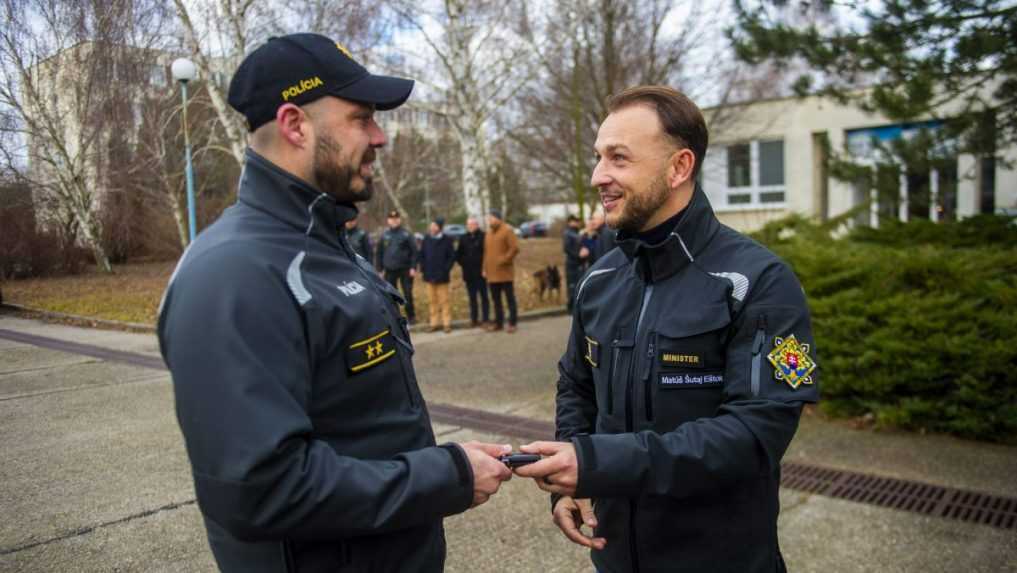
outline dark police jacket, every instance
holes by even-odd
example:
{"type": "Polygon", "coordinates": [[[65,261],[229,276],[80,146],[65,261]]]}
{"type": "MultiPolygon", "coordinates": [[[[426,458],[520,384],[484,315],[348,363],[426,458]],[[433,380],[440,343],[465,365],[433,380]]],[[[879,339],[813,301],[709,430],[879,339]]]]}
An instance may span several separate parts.
{"type": "Polygon", "coordinates": [[[378,244],[376,258],[379,270],[400,271],[412,268],[417,262],[418,257],[416,243],[412,233],[401,227],[394,229],[388,228],[383,233],[378,244]]]}
{"type": "Polygon", "coordinates": [[[372,260],[372,250],[370,244],[370,239],[366,231],[359,227],[355,227],[351,230],[346,230],[347,241],[355,252],[369,262],[372,260]]]}
{"type": "Polygon", "coordinates": [[[472,500],[472,478],[465,454],[455,445],[436,447],[429,417],[414,375],[409,337],[397,309],[398,294],[354,255],[336,227],[355,213],[354,207],[341,205],[249,150],[236,202],[186,252],[170,282],[160,313],[158,331],[162,354],[172,373],[178,421],[185,439],[199,505],[218,566],[226,572],[441,571],[446,553],[441,517],[467,510],[472,500]]]}
{"type": "Polygon", "coordinates": [[[562,239],[563,251],[565,255],[565,265],[567,270],[573,270],[578,271],[586,261],[579,257],[582,246],[582,242],[579,230],[567,226],[563,233],[562,239]]]}
{"type": "Polygon", "coordinates": [[[420,264],[424,282],[432,283],[450,283],[450,273],[455,261],[455,251],[452,238],[442,233],[439,237],[429,235],[424,238],[420,252],[420,264]]]}
{"type": "Polygon", "coordinates": [[[593,266],[579,287],[568,348],[559,365],[556,423],[558,439],[574,442],[579,466],[577,498],[593,498],[599,525],[595,533],[608,539],[606,549],[592,553],[594,564],[604,573],[643,572],[775,572],[780,562],[776,528],[781,459],[796,430],[803,403],[818,400],[816,358],[807,306],[801,286],[788,266],[761,245],[719,223],[700,188],[667,241],[652,246],[620,236],[619,246],[593,266]]]}
{"type": "Polygon", "coordinates": [[[459,240],[456,252],[456,259],[462,269],[464,282],[471,283],[478,283],[484,280],[482,275],[483,267],[485,233],[479,229],[475,232],[468,232],[461,236],[459,240]]]}

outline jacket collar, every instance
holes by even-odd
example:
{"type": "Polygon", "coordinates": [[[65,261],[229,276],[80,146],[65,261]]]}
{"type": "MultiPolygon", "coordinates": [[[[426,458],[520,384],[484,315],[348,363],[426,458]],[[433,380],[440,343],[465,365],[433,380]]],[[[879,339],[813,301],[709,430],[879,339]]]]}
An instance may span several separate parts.
{"type": "Polygon", "coordinates": [[[332,244],[338,245],[338,234],[335,230],[357,215],[357,209],[354,205],[337,203],[333,197],[320,191],[248,148],[245,154],[245,165],[241,175],[238,193],[238,200],[303,232],[332,244]]]}
{"type": "Polygon", "coordinates": [[[719,228],[720,224],[702,188],[697,184],[694,189],[692,197],[683,214],[667,239],[655,245],[649,245],[623,232],[619,232],[617,239],[618,245],[628,258],[633,262],[636,273],[646,282],[651,283],[661,281],[677,273],[693,262],[702,252],[719,228]]]}

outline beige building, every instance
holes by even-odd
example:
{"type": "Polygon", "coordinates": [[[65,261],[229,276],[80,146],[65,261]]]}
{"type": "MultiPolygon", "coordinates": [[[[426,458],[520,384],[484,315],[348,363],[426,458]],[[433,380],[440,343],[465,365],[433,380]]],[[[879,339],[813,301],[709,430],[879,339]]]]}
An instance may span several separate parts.
{"type": "MultiPolygon", "coordinates": [[[[872,162],[873,141],[887,142],[899,137],[908,138],[922,128],[937,129],[938,121],[903,124],[819,97],[791,97],[745,103],[727,108],[722,115],[715,109],[704,110],[707,116],[726,117],[711,128],[709,149],[703,165],[702,183],[721,221],[739,230],[753,231],[769,221],[795,212],[825,220],[858,208],[854,223],[878,226],[881,218],[894,217],[904,221],[919,218],[942,220],[966,217],[980,213],[1011,212],[1017,207],[1017,170],[1005,164],[1017,161],[1017,147],[997,151],[1004,161],[961,154],[950,167],[921,171],[898,169],[893,175],[898,193],[896,197],[882,196],[858,183],[834,179],[827,170],[826,149],[849,154],[858,163],[872,162]]],[[[949,106],[942,111],[949,116],[949,106]]]]}

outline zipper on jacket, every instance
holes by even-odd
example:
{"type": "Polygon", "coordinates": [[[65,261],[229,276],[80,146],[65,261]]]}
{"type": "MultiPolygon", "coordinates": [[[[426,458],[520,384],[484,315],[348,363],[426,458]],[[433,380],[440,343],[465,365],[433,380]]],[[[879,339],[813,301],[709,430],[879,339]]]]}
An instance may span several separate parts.
{"type": "MultiPolygon", "coordinates": [[[[634,384],[636,355],[634,351],[626,382],[626,432],[634,432],[634,384]]],[[[629,527],[630,555],[633,567],[632,572],[639,573],[638,548],[638,543],[636,534],[637,510],[635,499],[630,499],[630,522],[629,527]]],[[[633,336],[633,344],[638,342],[641,324],[653,292],[653,284],[644,287],[641,299],[641,303],[633,336]]]]}
{"type": "Polygon", "coordinates": [[[766,314],[760,314],[757,320],[757,328],[752,347],[752,358],[750,380],[750,387],[752,396],[755,397],[759,395],[760,373],[762,362],[762,348],[764,344],[766,336],[766,314]]]}
{"type": "Polygon", "coordinates": [[[651,377],[655,358],[655,352],[657,340],[657,333],[649,333],[648,338],[649,340],[647,354],[646,353],[647,362],[644,368],[642,379],[644,384],[645,404],[645,410],[647,421],[653,421],[653,404],[652,391],[653,381],[651,377]]]}
{"type": "MultiPolygon", "coordinates": [[[[339,242],[344,252],[372,290],[376,296],[380,296],[384,302],[388,296],[384,293],[379,293],[377,288],[374,282],[360,266],[356,259],[356,255],[348,243],[344,233],[340,233],[338,237],[339,242]]],[[[404,386],[410,404],[413,408],[417,407],[417,401],[411,387],[409,375],[402,357],[398,356],[403,375],[404,386]]],[[[394,339],[408,349],[408,352],[412,353],[412,346],[408,343],[390,327],[390,333],[394,339]]],[[[404,332],[406,327],[402,316],[399,316],[399,325],[404,332]]]]}
{"type": "Polygon", "coordinates": [[[612,361],[607,386],[607,411],[608,415],[613,415],[613,403],[614,405],[613,390],[614,382],[616,378],[617,369],[617,365],[620,358],[620,351],[617,345],[619,341],[615,338],[612,350],[612,361]]]}

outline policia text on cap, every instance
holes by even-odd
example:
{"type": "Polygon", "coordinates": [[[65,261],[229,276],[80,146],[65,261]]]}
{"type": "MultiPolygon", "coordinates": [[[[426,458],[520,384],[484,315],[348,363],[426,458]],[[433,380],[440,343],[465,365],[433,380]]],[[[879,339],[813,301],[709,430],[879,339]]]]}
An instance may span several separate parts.
{"type": "Polygon", "coordinates": [[[369,74],[341,45],[320,35],[296,34],[270,40],[244,59],[230,83],[229,103],[246,117],[252,135],[236,203],[198,237],[185,254],[165,294],[158,325],[161,352],[172,373],[178,420],[184,436],[198,499],[212,550],[220,570],[240,572],[342,571],[441,571],[446,557],[442,518],[484,503],[512,473],[497,459],[509,446],[475,443],[437,445],[411,362],[413,347],[399,309],[403,298],[354,252],[337,228],[357,214],[355,203],[371,198],[374,153],[387,142],[373,114],[399,106],[410,96],[413,81],[369,74]]]}

